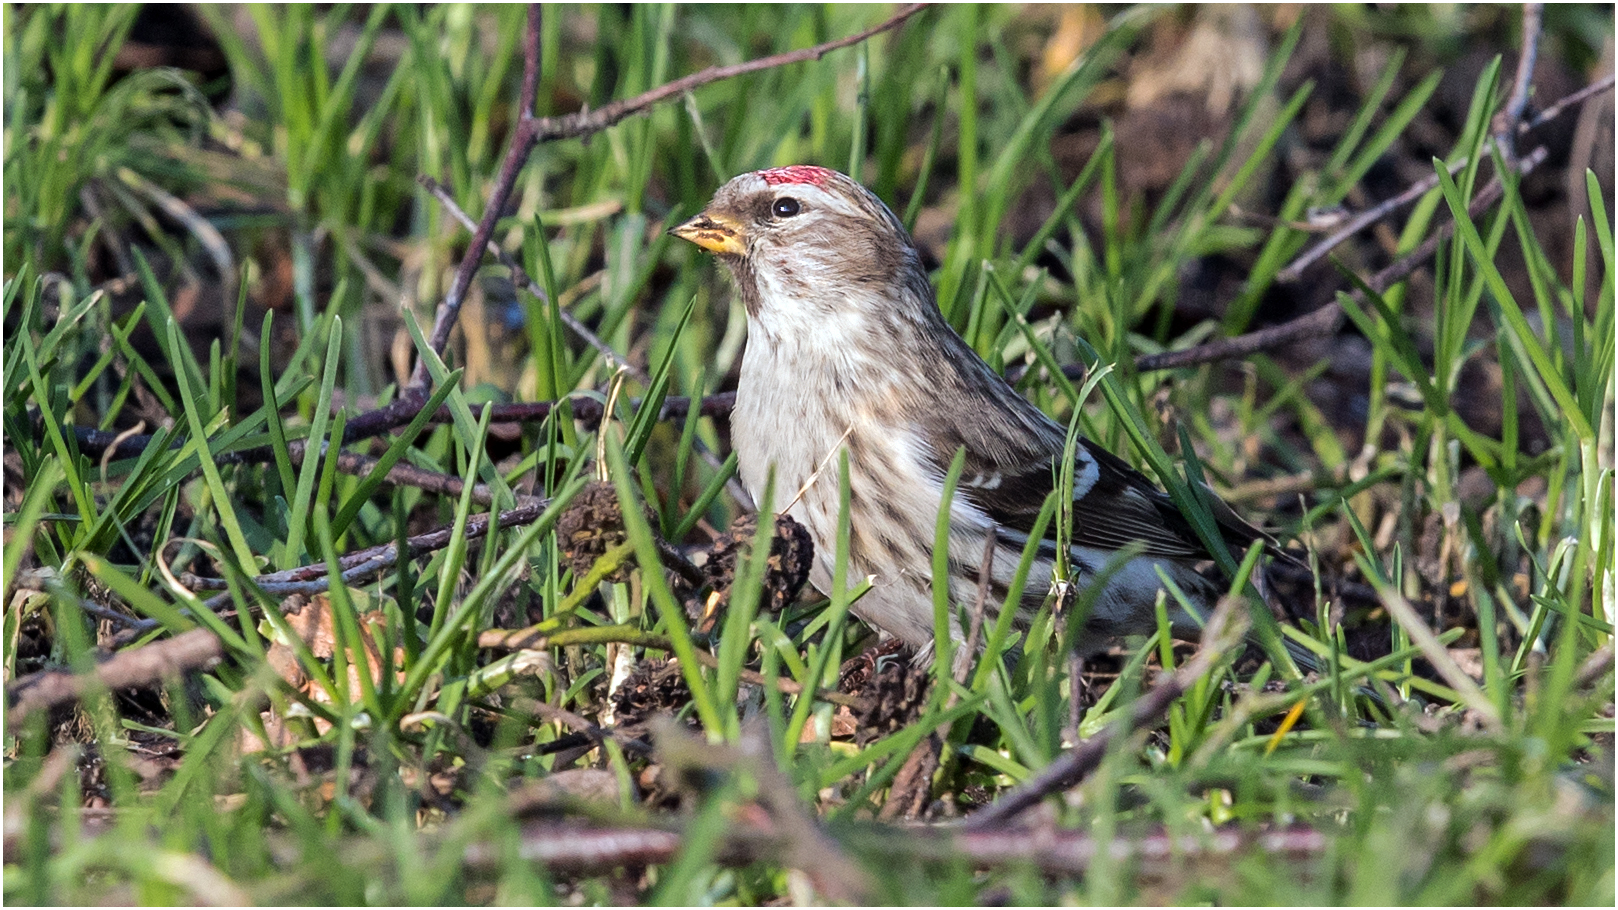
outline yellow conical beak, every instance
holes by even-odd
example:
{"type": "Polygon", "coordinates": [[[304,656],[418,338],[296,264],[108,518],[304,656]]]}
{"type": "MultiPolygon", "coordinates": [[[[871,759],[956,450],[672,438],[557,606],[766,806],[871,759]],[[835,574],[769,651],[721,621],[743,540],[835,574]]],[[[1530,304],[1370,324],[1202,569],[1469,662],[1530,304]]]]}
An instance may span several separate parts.
{"type": "Polygon", "coordinates": [[[693,243],[711,252],[719,254],[744,255],[746,251],[745,239],[740,225],[722,216],[711,215],[704,212],[670,230],[671,234],[693,243]]]}

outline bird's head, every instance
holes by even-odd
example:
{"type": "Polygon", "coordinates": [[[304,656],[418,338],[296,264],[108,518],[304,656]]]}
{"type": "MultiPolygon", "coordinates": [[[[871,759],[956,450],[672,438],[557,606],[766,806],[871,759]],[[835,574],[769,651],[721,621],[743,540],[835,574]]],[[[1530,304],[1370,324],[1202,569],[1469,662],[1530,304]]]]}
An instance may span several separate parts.
{"type": "MultiPolygon", "coordinates": [[[[879,198],[848,176],[822,167],[797,165],[742,174],[722,186],[702,212],[670,232],[718,255],[734,277],[750,315],[769,319],[771,307],[799,307],[810,311],[833,313],[883,300],[891,302],[913,297],[917,287],[928,288],[920,259],[902,224],[879,198]]],[[[923,302],[933,307],[929,290],[923,302]]]]}

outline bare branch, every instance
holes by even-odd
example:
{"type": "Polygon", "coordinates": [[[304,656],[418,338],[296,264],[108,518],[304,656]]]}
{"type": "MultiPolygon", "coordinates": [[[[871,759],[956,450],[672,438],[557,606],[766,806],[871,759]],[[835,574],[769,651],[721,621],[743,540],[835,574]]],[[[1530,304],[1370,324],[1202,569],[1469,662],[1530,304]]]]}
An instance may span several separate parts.
{"type": "Polygon", "coordinates": [[[223,646],[210,630],[194,629],[171,638],[113,656],[88,673],[78,674],[63,670],[47,670],[17,679],[7,686],[7,700],[12,703],[7,713],[7,725],[14,728],[33,712],[77,701],[96,688],[115,690],[147,685],[165,678],[177,677],[188,671],[207,668],[224,657],[223,646]]]}
{"type": "MultiPolygon", "coordinates": [[[[1436,172],[1414,183],[1402,192],[1362,211],[1298,256],[1275,276],[1276,282],[1285,284],[1297,281],[1306,269],[1313,265],[1335,248],[1366,228],[1419,199],[1440,184],[1436,172]]],[[[1466,167],[1469,159],[1463,158],[1448,166],[1451,177],[1466,167]]]]}
{"type": "Polygon", "coordinates": [[[1542,29],[1543,3],[1526,3],[1523,8],[1522,45],[1511,93],[1496,123],[1495,140],[1509,166],[1516,163],[1516,138],[1522,126],[1529,99],[1542,29]]]}
{"type": "Polygon", "coordinates": [[[1613,89],[1615,77],[1612,73],[1585,87],[1568,95],[1546,107],[1524,124],[1519,132],[1524,132],[1535,129],[1560,116],[1568,109],[1578,105],[1596,95],[1604,93],[1613,89]]]}
{"type": "MultiPolygon", "coordinates": [[[[616,351],[567,310],[558,305],[557,311],[564,324],[580,338],[600,352],[611,368],[615,370],[622,368],[644,385],[651,385],[651,376],[616,351]]],[[[538,300],[549,303],[547,294],[526,272],[515,259],[491,239],[486,248],[510,273],[512,282],[538,300]]],[[[439,182],[424,174],[417,180],[459,222],[469,230],[476,230],[477,225],[460,207],[439,182]]]]}
{"type": "Polygon", "coordinates": [[[859,43],[898,26],[924,8],[927,4],[910,4],[877,26],[856,34],[804,49],[782,53],[733,65],[712,67],[663,85],[631,98],[610,103],[597,110],[583,110],[566,116],[537,118],[531,127],[535,141],[585,137],[601,131],[631,116],[645,112],[657,104],[675,98],[704,85],[752,73],[822,58],[830,52],[859,43]]]}
{"type": "Polygon", "coordinates": [[[537,98],[540,75],[540,53],[542,29],[542,6],[538,3],[530,3],[527,11],[524,41],[524,72],[521,91],[519,118],[530,119],[537,115],[537,98]]]}
{"type": "Polygon", "coordinates": [[[1039,773],[988,806],[969,816],[965,826],[968,831],[982,831],[1000,827],[1047,797],[1076,785],[1097,768],[1114,741],[1156,721],[1199,678],[1210,670],[1217,659],[1238,642],[1245,631],[1241,602],[1235,598],[1223,599],[1208,620],[1201,650],[1173,675],[1163,679],[1148,693],[1137,699],[1129,713],[1059,757],[1039,773]]]}
{"type": "MultiPolygon", "coordinates": [[[[452,282],[436,311],[434,325],[427,344],[433,353],[441,355],[446,348],[450,334],[457,321],[465,295],[489,245],[496,225],[515,186],[518,174],[525,163],[533,145],[521,121],[512,138],[512,145],[502,164],[482,218],[463,257],[452,282]]],[[[428,378],[426,359],[418,356],[409,388],[420,395],[425,394],[428,378]]]]}
{"type": "MultiPolygon", "coordinates": [[[[401,559],[412,559],[447,546],[453,534],[452,523],[406,539],[406,552],[401,556],[395,542],[360,550],[339,558],[340,580],[350,586],[366,583],[398,564],[401,559]]],[[[329,569],[324,561],[255,577],[252,582],[267,594],[279,595],[319,593],[330,589],[329,569]]],[[[471,516],[467,521],[464,536],[469,541],[481,538],[490,532],[491,524],[498,530],[528,524],[540,519],[550,501],[533,497],[512,509],[503,511],[492,521],[488,513],[471,516]]],[[[153,620],[141,620],[135,627],[116,636],[110,644],[115,649],[125,646],[158,627],[153,620]]],[[[222,609],[229,603],[231,595],[226,592],[209,599],[202,606],[214,611],[222,609]]]]}
{"type": "MultiPolygon", "coordinates": [[[[1303,858],[1320,856],[1329,846],[1324,832],[1300,825],[1253,832],[1230,827],[1187,837],[1162,832],[1139,837],[1100,839],[1088,832],[1061,829],[978,831],[938,828],[867,825],[847,831],[844,838],[850,850],[877,863],[876,857],[902,857],[909,861],[963,859],[977,869],[1016,865],[1031,866],[1048,875],[1084,875],[1101,855],[1151,877],[1183,871],[1189,861],[1234,859],[1250,852],[1303,858]]],[[[654,827],[585,827],[573,822],[529,825],[523,832],[518,853],[525,859],[541,863],[555,874],[588,874],[626,867],[669,864],[688,846],[683,832],[654,827]]],[[[745,864],[772,854],[780,847],[779,835],[750,824],[728,825],[717,858],[727,864],[745,864]]],[[[468,847],[463,857],[472,869],[499,869],[507,859],[503,845],[479,842],[468,847]]]]}
{"type": "Polygon", "coordinates": [[[645,755],[652,751],[651,746],[643,740],[612,729],[600,727],[574,712],[531,698],[516,699],[512,706],[514,710],[534,715],[543,722],[555,722],[564,724],[598,743],[610,738],[632,753],[645,755]]]}
{"type": "MultiPolygon", "coordinates": [[[[1328,336],[1340,329],[1346,317],[1335,300],[1314,311],[1285,323],[1237,336],[1219,339],[1184,349],[1140,356],[1135,361],[1136,370],[1147,371],[1187,367],[1229,359],[1239,358],[1306,338],[1328,336]]],[[[1434,254],[1438,244],[1453,234],[1454,222],[1447,222],[1439,227],[1418,247],[1374,275],[1366,284],[1379,293],[1406,277],[1434,254]]],[[[1498,175],[1478,192],[1468,207],[1469,216],[1476,217],[1497,202],[1503,193],[1503,186],[1498,175]]],[[[1517,163],[1518,175],[1527,174],[1546,159],[1546,148],[1540,147],[1517,163]]],[[[1364,296],[1356,290],[1352,296],[1361,302],[1364,296]]]]}
{"type": "MultiPolygon", "coordinates": [[[[1298,256],[1275,276],[1278,283],[1290,283],[1299,279],[1303,271],[1323,257],[1331,250],[1362,230],[1401,208],[1414,202],[1439,185],[1436,173],[1418,181],[1402,192],[1356,215],[1335,231],[1298,256]]],[[[1521,136],[1559,116],[1566,110],[1595,95],[1611,89],[1614,77],[1610,75],[1559,100],[1529,120],[1521,120],[1522,112],[1510,122],[1516,125],[1490,140],[1505,151],[1508,162],[1516,164],[1514,139],[1509,145],[1505,142],[1512,137],[1521,136]]],[[[1448,171],[1453,176],[1468,165],[1469,159],[1463,158],[1448,166],[1448,171]]],[[[1492,146],[1485,145],[1485,153],[1492,146]]]]}
{"type": "MultiPolygon", "coordinates": [[[[138,457],[155,437],[149,434],[132,435],[75,426],[74,435],[82,452],[99,456],[111,451],[113,460],[138,457]]],[[[409,423],[421,409],[421,400],[416,400],[407,407],[395,407],[398,403],[359,415],[346,425],[343,440],[345,445],[377,436],[409,423]]],[[[723,419],[734,406],[735,392],[724,392],[697,399],[680,396],[666,397],[659,414],[661,420],[683,421],[693,406],[702,416],[723,419]]],[[[491,424],[526,423],[548,420],[556,401],[469,405],[474,420],[481,419],[486,408],[492,410],[491,424]]],[[[274,458],[273,450],[267,445],[217,454],[217,461],[222,464],[254,464],[268,462],[274,458]]],[[[594,397],[570,398],[573,419],[591,427],[603,418],[603,404],[594,397]]],[[[430,420],[434,423],[453,422],[453,414],[447,406],[439,409],[430,420]]],[[[302,457],[303,440],[289,445],[294,459],[302,457]]],[[[178,440],[170,447],[177,448],[184,443],[178,440]]]]}

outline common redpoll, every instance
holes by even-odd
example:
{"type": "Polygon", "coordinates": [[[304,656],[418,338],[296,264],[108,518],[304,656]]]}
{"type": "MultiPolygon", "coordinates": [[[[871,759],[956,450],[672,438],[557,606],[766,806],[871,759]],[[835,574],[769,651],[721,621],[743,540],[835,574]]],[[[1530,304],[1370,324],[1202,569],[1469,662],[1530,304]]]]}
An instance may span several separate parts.
{"type": "MultiPolygon", "coordinates": [[[[1167,495],[1114,455],[1081,438],[1070,465],[1061,465],[1067,431],[1015,392],[944,320],[916,249],[899,220],[875,195],[844,174],[814,166],[790,166],[743,174],[721,187],[703,212],[671,232],[716,254],[732,275],[747,312],[749,333],[730,425],[742,483],[757,500],[773,468],[777,504],[802,491],[786,511],[807,528],[817,551],[809,580],[824,593],[831,589],[840,496],[835,451],[846,446],[849,460],[850,578],[873,577],[875,586],[852,606],[862,620],[920,649],[933,643],[932,554],[946,471],[962,446],[966,463],[950,506],[949,593],[956,606],[975,603],[988,534],[995,540],[987,607],[999,609],[1059,467],[1072,472],[1071,581],[1082,590],[1122,547],[1135,543],[1143,549],[1116,571],[1096,597],[1077,648],[1090,651],[1120,636],[1154,630],[1161,569],[1200,607],[1211,607],[1221,589],[1195,567],[1209,557],[1167,495]]],[[[1019,625],[1026,624],[1051,590],[1055,545],[1044,540],[1024,591],[1019,625]]],[[[1236,539],[1257,534],[1229,515],[1236,539]]]]}

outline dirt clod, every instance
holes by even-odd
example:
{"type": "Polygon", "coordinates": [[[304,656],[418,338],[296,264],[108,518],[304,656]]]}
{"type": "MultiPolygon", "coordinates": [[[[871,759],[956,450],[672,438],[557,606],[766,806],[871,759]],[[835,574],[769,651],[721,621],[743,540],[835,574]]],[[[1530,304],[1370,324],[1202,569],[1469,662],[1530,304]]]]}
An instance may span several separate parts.
{"type": "MultiPolygon", "coordinates": [[[[777,616],[795,600],[807,581],[813,560],[813,544],[806,528],[785,514],[776,517],[770,543],[770,554],[766,562],[764,585],[759,609],[777,616]]],[[[738,568],[751,553],[758,526],[758,515],[744,515],[733,521],[728,531],[713,543],[710,557],[703,568],[712,590],[719,595],[719,601],[712,605],[709,612],[717,615],[728,603],[738,568]]]]}
{"type": "MultiPolygon", "coordinates": [[[[583,578],[602,557],[627,539],[621,507],[615,490],[611,484],[597,482],[586,486],[573,500],[558,520],[557,533],[563,558],[577,578],[583,578]]],[[[613,582],[626,582],[634,563],[627,561],[604,579],[613,582]]]]}

